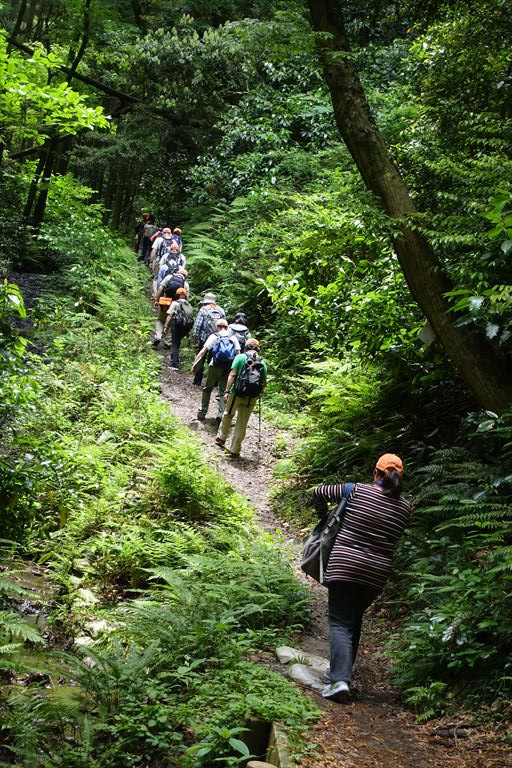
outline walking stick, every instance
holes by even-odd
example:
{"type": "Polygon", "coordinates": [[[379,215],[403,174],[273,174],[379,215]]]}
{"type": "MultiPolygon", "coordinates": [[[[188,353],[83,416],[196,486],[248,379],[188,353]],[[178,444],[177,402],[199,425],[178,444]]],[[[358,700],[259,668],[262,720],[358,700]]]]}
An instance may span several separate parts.
{"type": "Polygon", "coordinates": [[[261,395],[259,398],[259,429],[258,446],[260,446],[261,442],[261,395]]]}

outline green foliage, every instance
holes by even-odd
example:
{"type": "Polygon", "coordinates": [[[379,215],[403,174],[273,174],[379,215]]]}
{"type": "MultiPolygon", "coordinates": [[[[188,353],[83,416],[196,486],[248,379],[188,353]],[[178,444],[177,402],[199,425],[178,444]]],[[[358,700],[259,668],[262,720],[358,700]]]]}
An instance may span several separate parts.
{"type": "Polygon", "coordinates": [[[26,338],[21,335],[15,324],[18,320],[27,318],[22,295],[18,287],[5,279],[0,285],[0,425],[4,424],[12,411],[25,405],[33,394],[33,381],[23,369],[23,359],[27,342],[26,338]]]}
{"type": "Polygon", "coordinates": [[[30,60],[15,52],[8,53],[4,29],[0,33],[0,77],[4,85],[0,101],[0,123],[2,130],[0,137],[3,142],[7,137],[16,143],[28,139],[42,145],[52,133],[73,134],[84,128],[91,129],[96,126],[106,128],[108,124],[101,107],[87,107],[86,102],[87,98],[71,88],[66,82],[55,84],[49,82],[49,74],[57,68],[61,62],[58,56],[39,47],[35,50],[30,60]]]}
{"type": "MultiPolygon", "coordinates": [[[[144,292],[146,276],[131,252],[110,237],[99,225],[96,210],[84,211],[86,194],[69,176],[54,184],[46,228],[42,232],[59,263],[67,263],[32,313],[31,339],[44,347],[43,357],[30,360],[37,369],[40,398],[36,410],[20,408],[2,450],[10,468],[12,511],[18,527],[11,531],[9,514],[2,514],[3,528],[14,533],[46,566],[58,586],[53,621],[54,630],[70,640],[78,633],[95,634],[90,622],[101,620],[104,634],[83,655],[42,652],[46,661],[45,684],[13,685],[0,699],[0,734],[15,761],[36,766],[136,766],[143,759],[155,765],[183,765],[200,757],[187,754],[193,742],[212,744],[226,730],[225,747],[247,756],[247,749],[234,738],[249,715],[272,716],[286,722],[297,744],[305,722],[317,712],[291,684],[245,658],[277,642],[280,634],[296,631],[308,617],[308,597],[290,567],[254,523],[252,510],[201,456],[199,443],[182,427],[159,396],[158,365],[148,346],[149,311],[144,292]],[[57,677],[50,670],[56,657],[61,667],[57,677]],[[212,694],[221,695],[212,713],[212,694]]],[[[22,640],[41,643],[39,636],[6,610],[0,612],[0,641],[11,666],[10,650],[21,651],[22,640]]],[[[233,755],[224,754],[224,764],[233,765],[233,755]]]]}

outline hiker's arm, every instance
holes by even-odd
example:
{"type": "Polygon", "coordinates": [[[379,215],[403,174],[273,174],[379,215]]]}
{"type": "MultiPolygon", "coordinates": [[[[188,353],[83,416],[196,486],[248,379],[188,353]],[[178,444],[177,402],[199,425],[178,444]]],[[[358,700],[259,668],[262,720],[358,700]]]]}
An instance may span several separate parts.
{"type": "Polygon", "coordinates": [[[343,483],[335,483],[337,484],[323,485],[316,488],[313,493],[313,501],[315,505],[321,502],[327,503],[338,502],[342,499],[343,483]]]}
{"type": "Polygon", "coordinates": [[[167,331],[172,321],[172,318],[175,312],[176,308],[176,302],[173,301],[170,306],[166,314],[166,319],[164,324],[163,333],[165,334],[167,331]]]}
{"type": "Polygon", "coordinates": [[[198,353],[195,358],[191,369],[193,373],[195,368],[195,367],[199,361],[203,358],[207,351],[207,347],[203,346],[201,350],[198,353]]]}
{"type": "Polygon", "coordinates": [[[192,334],[197,341],[201,341],[201,332],[203,327],[204,317],[204,313],[200,310],[196,318],[193,328],[192,334]]]}
{"type": "Polygon", "coordinates": [[[155,306],[159,306],[159,300],[164,292],[165,289],[169,281],[167,277],[160,283],[160,287],[159,287],[155,296],[155,306]]]}
{"type": "Polygon", "coordinates": [[[232,369],[231,368],[226,384],[226,386],[224,395],[224,399],[227,400],[228,398],[230,389],[236,377],[236,370],[232,369]]]}

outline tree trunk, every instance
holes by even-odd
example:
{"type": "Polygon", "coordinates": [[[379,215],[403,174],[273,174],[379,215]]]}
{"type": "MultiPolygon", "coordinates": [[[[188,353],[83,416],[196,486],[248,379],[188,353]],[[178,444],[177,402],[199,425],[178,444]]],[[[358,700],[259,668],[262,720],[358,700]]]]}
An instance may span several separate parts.
{"type": "Polygon", "coordinates": [[[38,231],[44,219],[44,217],[53,168],[56,157],[58,139],[51,139],[48,146],[48,151],[44,168],[43,177],[42,181],[39,186],[39,194],[34,209],[32,224],[34,231],[38,231]]]}
{"type": "Polygon", "coordinates": [[[36,195],[39,183],[45,164],[47,156],[49,140],[48,139],[40,149],[40,153],[37,165],[30,185],[28,194],[23,213],[23,219],[26,224],[29,220],[36,195]]]}
{"type": "Polygon", "coordinates": [[[61,137],[60,136],[56,153],[57,155],[55,163],[54,172],[55,174],[64,175],[67,173],[70,155],[72,151],[74,136],[70,135],[66,135],[61,137]]]}
{"type": "Polygon", "coordinates": [[[104,205],[105,210],[103,216],[103,223],[108,224],[110,220],[111,208],[114,195],[116,174],[114,169],[111,166],[108,177],[108,181],[105,192],[104,205]]]}
{"type": "Polygon", "coordinates": [[[111,227],[116,230],[119,230],[124,195],[125,183],[125,172],[123,168],[119,168],[115,188],[115,192],[113,204],[111,227]]]}
{"type": "MultiPolygon", "coordinates": [[[[26,9],[27,4],[26,0],[22,0],[18,12],[14,26],[10,33],[15,39],[18,35],[22,24],[26,9]]],[[[7,55],[9,55],[12,49],[12,43],[9,42],[7,48],[7,55]]]]}
{"type": "Polygon", "coordinates": [[[324,34],[317,39],[317,45],[331,97],[338,129],[357,166],[366,185],[379,199],[390,217],[396,221],[395,229],[399,232],[394,239],[394,247],[411,292],[432,326],[439,340],[477,399],[483,407],[500,413],[512,405],[512,377],[506,363],[486,339],[467,326],[454,327],[455,314],[449,311],[449,305],[444,295],[453,288],[433,248],[426,239],[411,228],[406,218],[417,211],[403,180],[390,158],[385,144],[373,122],[359,78],[349,57],[342,54],[350,50],[345,33],[341,0],[309,0],[313,29],[324,34]]]}

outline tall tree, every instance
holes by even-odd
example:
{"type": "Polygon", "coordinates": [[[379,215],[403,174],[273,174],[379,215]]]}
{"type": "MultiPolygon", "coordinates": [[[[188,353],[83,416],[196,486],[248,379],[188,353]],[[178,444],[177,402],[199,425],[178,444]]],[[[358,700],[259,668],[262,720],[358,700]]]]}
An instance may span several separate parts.
{"type": "Polygon", "coordinates": [[[482,406],[500,413],[512,405],[512,375],[507,363],[487,340],[466,326],[454,325],[455,317],[445,296],[453,288],[437,255],[428,241],[411,226],[410,219],[416,211],[416,207],[400,174],[390,157],[387,147],[374,122],[358,75],[354,66],[345,29],[343,13],[344,0],[309,0],[312,24],[317,34],[317,47],[333,105],[335,118],[340,134],[355,162],[367,187],[378,197],[387,213],[395,221],[394,247],[411,292],[429,321],[447,353],[482,406]]]}

